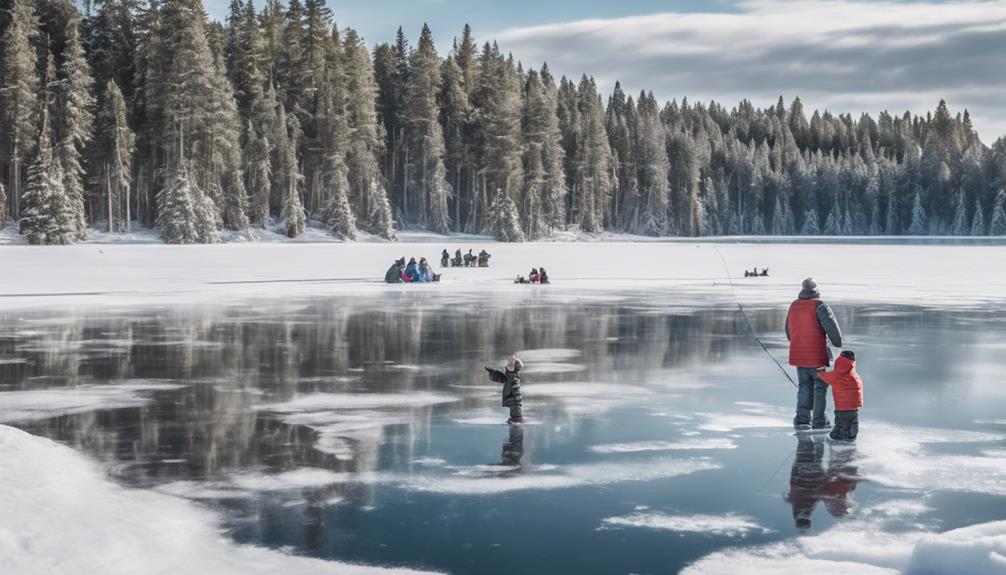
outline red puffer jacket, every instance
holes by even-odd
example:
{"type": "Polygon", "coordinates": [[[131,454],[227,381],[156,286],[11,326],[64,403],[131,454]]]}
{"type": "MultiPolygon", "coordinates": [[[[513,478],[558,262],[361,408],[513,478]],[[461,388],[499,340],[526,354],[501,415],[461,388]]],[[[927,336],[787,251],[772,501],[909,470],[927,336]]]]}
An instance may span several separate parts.
{"type": "Polygon", "coordinates": [[[826,332],[819,320],[817,313],[819,299],[815,297],[808,299],[798,299],[791,304],[787,319],[787,333],[790,337],[790,347],[789,362],[792,366],[807,368],[816,368],[828,366],[830,361],[826,345],[826,332]]]}
{"type": "Polygon", "coordinates": [[[863,407],[863,386],[862,381],[855,370],[855,361],[843,354],[839,356],[835,363],[834,371],[818,373],[820,377],[832,388],[835,409],[839,411],[854,410],[863,407]]]}

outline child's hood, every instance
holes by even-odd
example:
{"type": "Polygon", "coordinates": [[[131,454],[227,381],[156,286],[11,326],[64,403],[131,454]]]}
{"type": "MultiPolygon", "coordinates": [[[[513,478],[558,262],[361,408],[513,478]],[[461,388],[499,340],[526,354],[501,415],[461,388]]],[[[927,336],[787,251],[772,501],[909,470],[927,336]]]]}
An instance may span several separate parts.
{"type": "Polygon", "coordinates": [[[836,375],[846,375],[854,370],[856,364],[855,360],[850,358],[845,355],[840,355],[835,362],[835,367],[833,371],[836,375]]]}

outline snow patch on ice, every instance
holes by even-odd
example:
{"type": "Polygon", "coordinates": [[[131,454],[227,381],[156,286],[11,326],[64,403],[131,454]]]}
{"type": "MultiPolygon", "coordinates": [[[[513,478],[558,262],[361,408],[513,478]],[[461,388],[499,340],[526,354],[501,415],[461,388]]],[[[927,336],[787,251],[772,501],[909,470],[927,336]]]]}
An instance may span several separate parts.
{"type": "Polygon", "coordinates": [[[569,373],[586,370],[585,366],[578,364],[559,362],[535,362],[533,363],[525,362],[525,366],[521,373],[531,374],[550,373],[569,373]]]}
{"type": "Polygon", "coordinates": [[[446,464],[446,460],[441,458],[429,457],[424,457],[412,460],[414,464],[428,467],[435,467],[442,466],[446,464]]]}
{"type": "Polygon", "coordinates": [[[340,409],[370,409],[392,407],[418,407],[458,401],[458,397],[430,392],[416,391],[405,393],[314,393],[298,396],[288,401],[266,404],[256,406],[261,410],[282,413],[288,413],[340,409]]]}
{"type": "Polygon", "coordinates": [[[179,384],[153,380],[127,380],[101,385],[88,384],[71,387],[0,392],[0,422],[36,420],[106,409],[113,409],[137,407],[144,405],[151,400],[143,393],[177,389],[185,386],[179,384]]]}
{"type": "Polygon", "coordinates": [[[543,348],[541,349],[533,349],[520,351],[516,354],[524,363],[533,362],[563,362],[580,357],[582,354],[580,350],[567,348],[543,348]]]}
{"type": "Polygon", "coordinates": [[[747,413],[738,414],[718,413],[699,413],[705,420],[697,428],[704,431],[729,432],[740,429],[771,428],[789,428],[793,426],[791,422],[776,416],[766,415],[758,415],[747,413]]]}
{"type": "Polygon", "coordinates": [[[442,494],[481,496],[520,490],[550,490],[591,485],[605,485],[638,481],[648,481],[671,478],[707,470],[722,469],[722,464],[707,458],[676,459],[664,458],[615,464],[607,463],[582,464],[556,468],[555,473],[522,473],[518,467],[508,469],[504,466],[486,466],[490,468],[465,470],[450,476],[415,476],[407,479],[401,486],[409,490],[442,494]]]}
{"type": "Polygon", "coordinates": [[[744,537],[753,532],[767,533],[772,531],[760,525],[755,518],[735,514],[715,515],[699,514],[687,515],[671,515],[655,512],[638,512],[625,516],[611,517],[603,519],[601,529],[619,527],[630,527],[672,531],[686,533],[700,533],[731,537],[744,537]]]}
{"type": "Polygon", "coordinates": [[[342,575],[401,575],[421,573],[407,568],[385,568],[300,557],[268,549],[236,544],[224,538],[215,515],[182,499],[155,492],[123,488],[109,482],[98,467],[71,449],[6,426],[0,426],[0,506],[5,516],[0,525],[0,573],[99,573],[110,575],[144,573],[212,573],[216,575],[299,573],[342,575]]]}
{"type": "Polygon", "coordinates": [[[659,440],[624,443],[603,444],[591,446],[591,450],[598,453],[625,453],[655,451],[689,450],[724,449],[735,449],[738,445],[729,439],[723,438],[703,438],[677,441],[663,441],[659,440]]]}

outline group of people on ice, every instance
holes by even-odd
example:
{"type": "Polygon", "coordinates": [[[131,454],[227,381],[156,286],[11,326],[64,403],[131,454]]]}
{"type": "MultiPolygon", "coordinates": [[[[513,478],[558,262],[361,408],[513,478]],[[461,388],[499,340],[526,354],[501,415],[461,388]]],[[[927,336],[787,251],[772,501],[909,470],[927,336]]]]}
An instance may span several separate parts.
{"type": "Polygon", "coordinates": [[[821,298],[816,281],[809,277],[802,282],[798,298],[790,306],[784,330],[790,343],[789,364],[797,368],[798,382],[796,414],[793,421],[794,427],[798,432],[815,431],[824,432],[830,429],[830,438],[837,441],[854,442],[858,434],[858,414],[863,405],[863,383],[856,371],[856,354],[851,350],[844,350],[837,359],[833,371],[826,371],[833,361],[828,341],[836,348],[843,348],[842,332],[830,307],[821,298]],[[833,426],[825,414],[828,386],[832,388],[835,421],[833,426]]]}
{"type": "Polygon", "coordinates": [[[487,251],[483,249],[477,255],[473,254],[470,248],[467,253],[463,254],[460,248],[456,250],[454,258],[450,258],[449,251],[445,249],[442,251],[441,264],[441,268],[454,267],[489,267],[489,260],[491,256],[487,251]]]}
{"type": "Polygon", "coordinates": [[[407,263],[404,256],[394,262],[385,275],[385,282],[390,284],[405,283],[431,283],[440,281],[440,274],[435,274],[425,257],[421,257],[418,263],[414,257],[410,258],[407,263]]]}
{"type": "Polygon", "coordinates": [[[519,284],[550,284],[550,279],[544,267],[540,268],[532,268],[528,276],[518,275],[515,279],[514,283],[519,284]]]}
{"type": "Polygon", "coordinates": [[[769,273],[768,268],[764,268],[759,272],[758,268],[756,267],[751,270],[752,271],[744,270],[744,278],[753,277],[768,277],[769,273]]]}

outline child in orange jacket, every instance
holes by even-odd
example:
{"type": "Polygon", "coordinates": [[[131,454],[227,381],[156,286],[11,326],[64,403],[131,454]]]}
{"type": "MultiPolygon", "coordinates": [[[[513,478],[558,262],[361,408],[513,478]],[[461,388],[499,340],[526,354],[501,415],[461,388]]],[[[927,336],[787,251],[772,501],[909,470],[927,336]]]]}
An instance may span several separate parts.
{"type": "Polygon", "coordinates": [[[858,416],[859,410],[863,405],[863,383],[855,369],[855,353],[850,350],[844,350],[835,363],[835,368],[829,372],[819,372],[819,376],[832,388],[833,398],[835,409],[835,422],[830,435],[831,439],[839,441],[854,442],[858,433],[858,416]]]}

